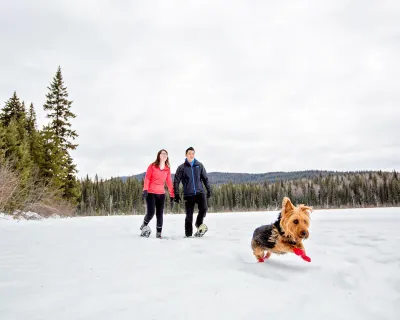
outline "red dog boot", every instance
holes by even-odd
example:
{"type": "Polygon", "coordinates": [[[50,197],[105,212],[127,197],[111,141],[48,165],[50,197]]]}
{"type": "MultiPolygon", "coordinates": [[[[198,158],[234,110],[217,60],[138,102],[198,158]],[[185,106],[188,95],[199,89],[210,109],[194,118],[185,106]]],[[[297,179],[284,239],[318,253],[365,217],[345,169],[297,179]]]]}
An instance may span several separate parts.
{"type": "Polygon", "coordinates": [[[312,262],[311,261],[310,257],[307,256],[305,252],[306,251],[302,251],[304,250],[298,248],[294,248],[293,251],[296,255],[301,256],[302,259],[308,262],[312,262]]]}
{"type": "Polygon", "coordinates": [[[258,258],[258,262],[265,262],[265,260],[266,260],[271,256],[271,252],[267,252],[263,258],[258,258]]]}

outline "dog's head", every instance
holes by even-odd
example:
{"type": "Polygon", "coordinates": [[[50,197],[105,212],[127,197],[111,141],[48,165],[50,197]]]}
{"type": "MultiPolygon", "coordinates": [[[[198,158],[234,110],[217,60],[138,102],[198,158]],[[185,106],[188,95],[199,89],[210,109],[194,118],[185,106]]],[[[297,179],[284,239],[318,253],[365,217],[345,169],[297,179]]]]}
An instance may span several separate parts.
{"type": "Polygon", "coordinates": [[[310,214],[313,208],[301,204],[295,207],[291,202],[288,197],[284,197],[282,204],[281,219],[280,223],[282,228],[287,236],[291,238],[296,241],[309,238],[310,214]]]}

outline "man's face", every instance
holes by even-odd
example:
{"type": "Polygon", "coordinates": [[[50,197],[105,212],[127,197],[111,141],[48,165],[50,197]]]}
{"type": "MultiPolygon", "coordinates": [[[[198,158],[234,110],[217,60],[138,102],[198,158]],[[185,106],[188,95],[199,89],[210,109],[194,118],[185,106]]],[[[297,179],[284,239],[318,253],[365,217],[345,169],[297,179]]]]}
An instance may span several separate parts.
{"type": "Polygon", "coordinates": [[[187,158],[189,162],[192,162],[195,156],[195,152],[193,150],[189,150],[186,154],[186,158],[187,158]]]}

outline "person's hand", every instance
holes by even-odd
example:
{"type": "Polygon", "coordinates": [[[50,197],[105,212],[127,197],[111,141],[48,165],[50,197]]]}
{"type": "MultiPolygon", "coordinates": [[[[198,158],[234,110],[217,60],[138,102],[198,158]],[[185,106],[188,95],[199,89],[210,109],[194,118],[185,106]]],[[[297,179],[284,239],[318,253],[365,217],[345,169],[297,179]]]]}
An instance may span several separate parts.
{"type": "Polygon", "coordinates": [[[174,201],[178,203],[179,203],[181,199],[179,195],[180,194],[176,194],[174,198],[174,201]]]}
{"type": "Polygon", "coordinates": [[[148,192],[147,190],[143,190],[142,195],[142,199],[145,200],[147,198],[148,192]]]}
{"type": "Polygon", "coordinates": [[[173,203],[174,199],[174,197],[170,197],[170,202],[173,203]]]}
{"type": "Polygon", "coordinates": [[[208,200],[211,196],[211,192],[207,192],[207,198],[208,200]]]}

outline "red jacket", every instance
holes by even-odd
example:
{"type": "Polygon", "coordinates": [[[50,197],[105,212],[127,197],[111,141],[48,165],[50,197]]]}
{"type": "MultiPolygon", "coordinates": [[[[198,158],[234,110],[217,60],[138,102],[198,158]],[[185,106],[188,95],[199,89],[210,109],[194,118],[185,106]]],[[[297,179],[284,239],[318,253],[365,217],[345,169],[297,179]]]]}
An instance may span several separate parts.
{"type": "Polygon", "coordinates": [[[144,185],[143,190],[147,190],[149,194],[150,193],[159,194],[165,194],[165,190],[164,187],[166,181],[168,189],[170,197],[174,197],[174,191],[172,183],[170,168],[165,166],[163,170],[151,163],[147,169],[144,181],[144,185]]]}

